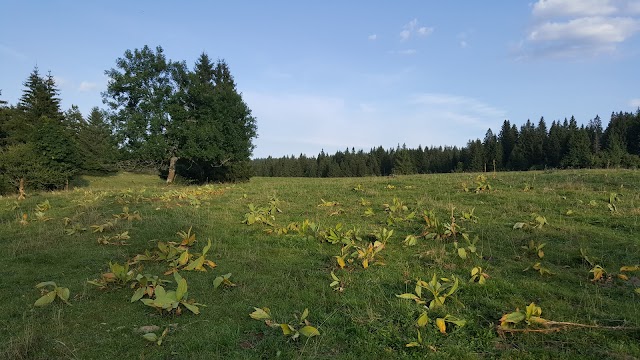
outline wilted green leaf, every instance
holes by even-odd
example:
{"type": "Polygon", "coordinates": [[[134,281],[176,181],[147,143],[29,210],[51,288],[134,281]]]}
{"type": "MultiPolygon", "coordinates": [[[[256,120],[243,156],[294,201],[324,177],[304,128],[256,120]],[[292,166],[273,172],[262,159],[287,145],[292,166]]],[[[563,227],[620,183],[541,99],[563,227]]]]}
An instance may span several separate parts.
{"type": "Polygon", "coordinates": [[[146,291],[146,288],[138,288],[131,297],[130,302],[134,302],[140,300],[144,295],[146,291]]]}
{"type": "Polygon", "coordinates": [[[51,303],[55,300],[56,296],[56,292],[54,291],[50,291],[38,299],[34,304],[34,306],[36,306],[40,307],[51,303]]]}
{"type": "Polygon", "coordinates": [[[419,327],[423,327],[427,324],[429,320],[428,315],[426,311],[423,311],[417,320],[417,326],[419,327]]]}
{"type": "Polygon", "coordinates": [[[195,314],[199,314],[200,312],[198,306],[197,306],[194,304],[190,304],[185,302],[181,302],[181,304],[185,306],[188,310],[195,314]]]}
{"type": "Polygon", "coordinates": [[[420,298],[416,295],[411,293],[403,293],[405,294],[397,295],[395,296],[402,299],[412,300],[416,300],[420,298]]]}
{"type": "Polygon", "coordinates": [[[150,342],[155,342],[158,340],[158,336],[154,333],[147,333],[141,336],[146,340],[150,342]]]}

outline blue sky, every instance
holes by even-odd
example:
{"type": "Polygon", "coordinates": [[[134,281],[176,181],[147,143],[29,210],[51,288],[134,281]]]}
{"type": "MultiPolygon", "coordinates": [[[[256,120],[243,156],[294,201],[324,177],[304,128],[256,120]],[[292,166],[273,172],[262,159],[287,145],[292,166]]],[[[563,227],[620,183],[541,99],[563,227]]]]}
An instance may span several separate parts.
{"type": "Polygon", "coordinates": [[[57,80],[65,109],[76,103],[85,115],[92,106],[103,107],[100,93],[107,86],[104,71],[115,66],[115,60],[128,49],[161,45],[171,60],[186,60],[191,67],[201,52],[226,60],[242,94],[258,122],[255,157],[307,154],[316,155],[322,149],[329,153],[353,147],[367,150],[372,147],[463,145],[470,139],[482,138],[489,127],[497,133],[504,119],[520,125],[528,119],[537,122],[543,115],[548,123],[574,115],[580,124],[600,115],[606,125],[612,111],[635,111],[640,104],[640,0],[438,1],[181,1],[48,1],[0,0],[0,87],[3,99],[15,104],[23,91],[22,84],[36,64],[43,73],[50,70],[57,80]]]}

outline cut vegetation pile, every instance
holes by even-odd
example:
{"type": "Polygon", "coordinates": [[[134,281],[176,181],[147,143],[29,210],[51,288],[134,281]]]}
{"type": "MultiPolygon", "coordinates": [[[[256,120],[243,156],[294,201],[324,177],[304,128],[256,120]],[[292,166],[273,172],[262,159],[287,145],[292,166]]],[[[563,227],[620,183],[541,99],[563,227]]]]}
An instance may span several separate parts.
{"type": "Polygon", "coordinates": [[[1,357],[10,359],[95,358],[360,358],[583,358],[640,358],[640,172],[627,170],[587,170],[483,174],[451,174],[369,178],[310,179],[286,178],[255,178],[241,185],[165,186],[158,177],[123,173],[110,177],[85,177],[89,185],[66,192],[28,194],[26,201],[0,197],[0,272],[3,310],[0,314],[1,357]]]}

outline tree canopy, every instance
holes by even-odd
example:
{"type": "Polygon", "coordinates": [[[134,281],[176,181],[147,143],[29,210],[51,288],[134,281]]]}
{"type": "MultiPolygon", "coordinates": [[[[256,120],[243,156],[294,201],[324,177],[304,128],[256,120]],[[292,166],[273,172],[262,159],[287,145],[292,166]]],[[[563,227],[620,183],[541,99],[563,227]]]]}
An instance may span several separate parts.
{"type": "Polygon", "coordinates": [[[103,100],[110,108],[108,115],[120,145],[130,159],[147,162],[156,165],[171,183],[176,174],[188,179],[198,181],[232,181],[246,179],[250,176],[249,159],[254,148],[252,141],[256,136],[256,124],[250,110],[238,92],[228,66],[224,60],[219,60],[214,64],[205,52],[197,59],[193,72],[188,69],[185,63],[167,60],[160,46],[155,51],[146,46],[140,50],[126,51],[124,57],[117,59],[115,67],[105,72],[109,79],[107,91],[103,92],[103,100]]]}

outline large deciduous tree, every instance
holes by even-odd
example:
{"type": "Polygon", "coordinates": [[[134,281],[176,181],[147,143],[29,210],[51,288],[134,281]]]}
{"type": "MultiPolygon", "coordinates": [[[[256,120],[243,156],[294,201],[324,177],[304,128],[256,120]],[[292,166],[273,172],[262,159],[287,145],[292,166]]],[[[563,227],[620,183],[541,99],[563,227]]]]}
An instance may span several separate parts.
{"type": "Polygon", "coordinates": [[[155,163],[167,174],[167,183],[172,182],[176,174],[197,181],[232,181],[248,178],[250,169],[249,158],[253,149],[252,139],[256,137],[256,126],[250,110],[237,90],[228,66],[222,59],[214,64],[204,52],[198,59],[193,71],[189,71],[184,62],[173,62],[165,58],[161,46],[154,51],[146,46],[142,50],[126,51],[125,56],[116,61],[117,68],[105,72],[110,78],[107,91],[103,93],[104,102],[110,106],[110,116],[121,147],[133,158],[155,163]]]}
{"type": "Polygon", "coordinates": [[[168,110],[170,101],[176,91],[176,87],[172,73],[175,64],[167,60],[160,46],[154,50],[145,45],[142,49],[133,51],[127,50],[122,58],[116,59],[116,67],[104,72],[109,78],[107,90],[102,93],[103,101],[110,109],[109,117],[115,131],[119,144],[132,161],[157,164],[166,158],[169,148],[167,144],[167,130],[170,124],[170,118],[168,110]]]}

